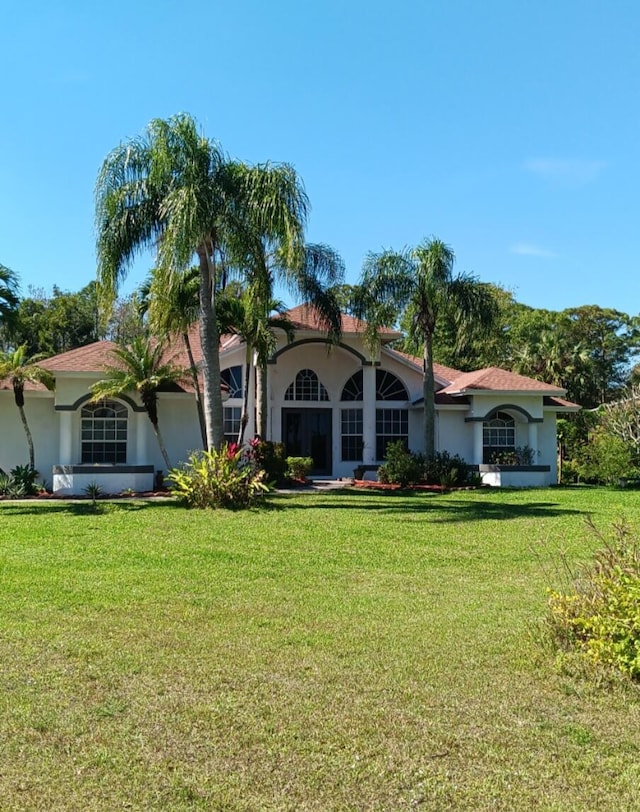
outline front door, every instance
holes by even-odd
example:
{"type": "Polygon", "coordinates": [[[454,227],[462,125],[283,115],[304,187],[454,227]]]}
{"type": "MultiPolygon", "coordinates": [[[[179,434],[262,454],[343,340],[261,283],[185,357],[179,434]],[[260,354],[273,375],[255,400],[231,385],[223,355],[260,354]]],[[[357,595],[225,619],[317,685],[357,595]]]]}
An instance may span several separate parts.
{"type": "Polygon", "coordinates": [[[317,476],[327,476],[332,474],[332,409],[297,409],[287,408],[282,410],[282,436],[287,456],[312,457],[314,467],[309,474],[317,476]]]}

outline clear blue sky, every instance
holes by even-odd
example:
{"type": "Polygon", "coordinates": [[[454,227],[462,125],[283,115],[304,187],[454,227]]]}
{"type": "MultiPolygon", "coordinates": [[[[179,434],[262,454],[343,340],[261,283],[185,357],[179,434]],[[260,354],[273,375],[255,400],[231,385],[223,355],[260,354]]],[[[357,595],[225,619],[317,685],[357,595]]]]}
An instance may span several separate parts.
{"type": "MultiPolygon", "coordinates": [[[[251,162],[290,161],[303,177],[312,206],[308,239],[333,245],[346,260],[348,281],[355,282],[367,251],[405,247],[433,234],[453,247],[458,268],[511,289],[521,303],[554,309],[594,303],[636,315],[640,312],[638,273],[640,254],[640,4],[635,0],[402,0],[224,0],[112,0],[106,3],[34,1],[6,4],[2,11],[0,163],[0,261],[19,273],[22,284],[77,290],[95,277],[93,186],[102,159],[121,141],[140,133],[151,119],[187,111],[231,156],[251,162]]],[[[123,290],[129,293],[151,265],[151,257],[136,263],[123,290]]]]}

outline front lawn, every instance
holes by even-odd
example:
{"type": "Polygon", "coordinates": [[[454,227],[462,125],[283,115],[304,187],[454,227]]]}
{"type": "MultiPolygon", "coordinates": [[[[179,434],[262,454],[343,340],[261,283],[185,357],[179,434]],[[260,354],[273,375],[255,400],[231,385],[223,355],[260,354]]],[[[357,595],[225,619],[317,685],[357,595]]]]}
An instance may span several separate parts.
{"type": "Polygon", "coordinates": [[[599,687],[566,674],[541,655],[530,629],[545,612],[545,587],[563,583],[554,563],[562,550],[574,561],[597,545],[583,525],[588,513],[602,529],[623,515],[640,531],[638,493],[588,489],[389,494],[355,490],[272,496],[266,509],[238,513],[187,511],[174,505],[149,502],[79,503],[0,503],[0,809],[5,810],[328,810],[469,809],[619,810],[640,808],[640,693],[630,686],[599,687]]]}

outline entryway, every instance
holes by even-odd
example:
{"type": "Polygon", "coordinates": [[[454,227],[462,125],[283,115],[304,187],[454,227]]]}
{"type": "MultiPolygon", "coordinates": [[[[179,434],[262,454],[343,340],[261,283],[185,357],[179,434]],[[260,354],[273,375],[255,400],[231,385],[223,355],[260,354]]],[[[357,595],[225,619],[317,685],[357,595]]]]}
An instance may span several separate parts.
{"type": "Polygon", "coordinates": [[[332,474],[332,409],[297,409],[287,408],[282,410],[282,438],[285,445],[287,456],[310,456],[314,462],[314,466],[310,473],[311,476],[327,476],[332,474]]]}

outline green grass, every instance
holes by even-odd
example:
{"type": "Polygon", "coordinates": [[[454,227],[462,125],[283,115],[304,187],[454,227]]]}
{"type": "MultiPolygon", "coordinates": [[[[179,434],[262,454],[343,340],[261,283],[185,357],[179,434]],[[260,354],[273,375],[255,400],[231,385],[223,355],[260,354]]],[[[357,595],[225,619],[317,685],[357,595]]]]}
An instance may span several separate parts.
{"type": "Polygon", "coordinates": [[[636,689],[620,684],[598,686],[558,667],[540,648],[531,629],[545,611],[547,585],[562,585],[554,563],[562,550],[572,560],[586,557],[596,544],[583,525],[588,513],[603,528],[621,516],[640,529],[638,493],[588,489],[514,492],[472,491],[448,494],[379,494],[357,491],[273,496],[266,509],[241,513],[186,511],[171,504],[118,502],[112,504],[0,503],[0,810],[462,810],[628,810],[640,808],[640,697],[636,689]]]}

